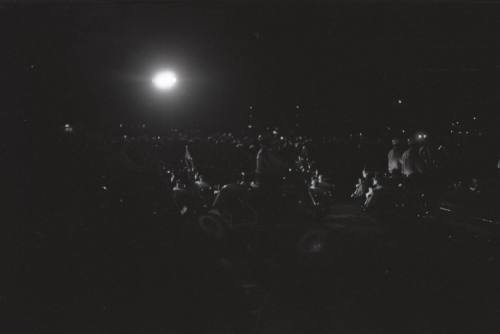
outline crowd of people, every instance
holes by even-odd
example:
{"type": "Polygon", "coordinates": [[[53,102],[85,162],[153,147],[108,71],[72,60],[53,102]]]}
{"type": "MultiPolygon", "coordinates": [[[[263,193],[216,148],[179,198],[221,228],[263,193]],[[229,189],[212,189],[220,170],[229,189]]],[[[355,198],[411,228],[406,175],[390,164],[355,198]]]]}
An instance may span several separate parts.
{"type": "Polygon", "coordinates": [[[409,137],[395,136],[392,140],[392,147],[388,147],[384,138],[375,136],[313,138],[294,134],[274,128],[266,128],[260,134],[255,132],[238,135],[228,132],[205,135],[192,131],[171,130],[159,136],[144,132],[128,136],[122,132],[107,137],[75,132],[66,133],[61,144],[80,155],[91,154],[86,158],[90,164],[82,174],[104,184],[96,187],[120,197],[130,197],[143,202],[147,197],[161,209],[169,208],[183,214],[199,215],[205,211],[218,212],[244,207],[255,214],[260,211],[270,213],[282,204],[284,198],[293,198],[295,202],[286,204],[288,211],[295,206],[317,208],[334,198],[341,201],[349,197],[368,211],[379,212],[403,207],[419,215],[431,214],[437,207],[440,195],[458,183],[468,185],[474,181],[478,188],[479,180],[494,175],[497,161],[494,151],[488,156],[479,151],[484,145],[471,139],[467,142],[455,140],[448,136],[433,136],[424,132],[418,132],[409,137]],[[355,191],[349,190],[355,182],[355,191]],[[143,192],[150,191],[151,198],[143,192]]]}
{"type": "Polygon", "coordinates": [[[282,257],[289,261],[302,234],[321,223],[331,204],[346,202],[357,205],[382,220],[389,220],[393,213],[426,216],[431,216],[442,191],[460,187],[469,192],[490,194],[485,191],[489,177],[495,176],[498,158],[492,149],[489,156],[480,155],[473,145],[427,137],[419,133],[408,142],[403,138],[395,138],[390,148],[390,136],[361,136],[329,137],[296,135],[277,128],[264,129],[260,132],[238,134],[227,132],[207,134],[192,131],[172,130],[154,133],[140,127],[136,133],[127,129],[113,134],[99,133],[72,126],[46,140],[42,137],[33,142],[32,172],[23,183],[30,186],[31,209],[26,213],[27,219],[18,227],[20,235],[13,244],[22,245],[17,263],[23,263],[16,273],[16,298],[22,306],[32,305],[32,313],[37,315],[41,306],[63,305],[74,314],[89,314],[90,310],[116,308],[134,299],[141,306],[140,298],[165,297],[149,309],[134,310],[133,314],[153,312],[167,301],[172,314],[185,324],[193,313],[202,314],[213,298],[217,286],[217,299],[228,298],[223,314],[234,311],[241,288],[260,277],[263,281],[275,279],[264,273],[272,269],[269,258],[282,257]],[[201,293],[206,294],[205,304],[199,302],[201,293]],[[204,272],[199,277],[193,272],[204,272]]]}

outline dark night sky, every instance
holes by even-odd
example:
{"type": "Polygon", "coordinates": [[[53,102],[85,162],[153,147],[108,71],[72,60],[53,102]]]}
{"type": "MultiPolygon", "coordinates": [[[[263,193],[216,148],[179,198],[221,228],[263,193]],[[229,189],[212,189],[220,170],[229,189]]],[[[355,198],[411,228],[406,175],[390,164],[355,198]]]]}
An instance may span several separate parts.
{"type": "Polygon", "coordinates": [[[5,67],[2,89],[8,100],[6,109],[39,122],[90,121],[98,122],[134,119],[157,120],[169,117],[184,124],[194,121],[204,124],[243,119],[251,104],[262,117],[279,118],[280,114],[293,111],[296,104],[315,119],[324,120],[332,118],[372,121],[384,119],[428,119],[478,111],[493,119],[499,105],[500,41],[500,5],[488,3],[466,4],[437,3],[397,5],[391,2],[357,2],[353,4],[318,2],[313,5],[267,5],[263,2],[252,4],[245,2],[219,2],[202,6],[178,2],[134,1],[110,2],[60,2],[49,4],[5,4],[0,9],[0,21],[3,44],[0,61],[5,67]],[[155,69],[166,65],[176,70],[182,84],[168,96],[161,96],[151,88],[150,78],[155,69]],[[395,103],[400,98],[405,102],[401,106],[395,103]]]}

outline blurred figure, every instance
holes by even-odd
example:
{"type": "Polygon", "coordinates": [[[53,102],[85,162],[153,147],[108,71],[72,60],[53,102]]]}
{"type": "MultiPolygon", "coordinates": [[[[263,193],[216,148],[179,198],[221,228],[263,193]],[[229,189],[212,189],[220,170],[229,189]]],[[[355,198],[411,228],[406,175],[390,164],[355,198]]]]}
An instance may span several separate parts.
{"type": "Polygon", "coordinates": [[[419,147],[417,142],[414,138],[410,138],[408,141],[409,146],[407,150],[403,154],[401,159],[402,163],[402,172],[406,177],[411,177],[423,174],[424,170],[424,166],[423,162],[419,153],[419,147]]]}
{"type": "Polygon", "coordinates": [[[389,151],[388,156],[388,170],[389,174],[400,174],[402,171],[402,157],[404,152],[404,148],[400,139],[395,137],[392,141],[392,149],[389,151]]]}
{"type": "Polygon", "coordinates": [[[196,181],[195,182],[196,186],[200,188],[199,189],[203,191],[209,189],[210,189],[210,184],[207,182],[206,181],[204,175],[198,174],[195,177],[196,181]]]}
{"type": "Polygon", "coordinates": [[[369,172],[365,167],[362,171],[362,177],[358,179],[358,181],[356,185],[355,186],[355,191],[351,194],[351,198],[356,199],[363,199],[364,201],[366,194],[367,194],[372,183],[372,178],[373,176],[371,172],[369,172]]]}
{"type": "Polygon", "coordinates": [[[188,145],[185,145],[184,161],[186,166],[186,171],[190,182],[194,182],[195,178],[196,168],[194,164],[194,160],[190,152],[188,145]]]}
{"type": "Polygon", "coordinates": [[[260,149],[257,154],[256,161],[256,170],[255,170],[257,185],[260,187],[272,188],[279,185],[281,183],[283,175],[285,174],[287,169],[285,164],[278,156],[271,144],[270,138],[262,136],[259,136],[260,149]]]}
{"type": "Polygon", "coordinates": [[[478,178],[474,177],[471,180],[469,187],[469,191],[479,194],[481,191],[480,182],[478,178]]]}
{"type": "Polygon", "coordinates": [[[369,189],[366,195],[366,200],[364,204],[364,209],[368,211],[377,210],[382,210],[386,207],[384,205],[386,204],[384,200],[385,190],[383,184],[383,179],[382,174],[376,173],[372,180],[372,184],[369,189]]]}

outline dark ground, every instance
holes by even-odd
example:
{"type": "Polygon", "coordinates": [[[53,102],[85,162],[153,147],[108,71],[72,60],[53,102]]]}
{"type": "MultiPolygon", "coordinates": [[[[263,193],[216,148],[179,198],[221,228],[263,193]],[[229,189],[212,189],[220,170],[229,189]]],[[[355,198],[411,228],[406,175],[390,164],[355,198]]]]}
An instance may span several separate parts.
{"type": "Polygon", "coordinates": [[[4,289],[1,295],[2,327],[5,332],[140,333],[224,332],[229,333],[445,333],[494,333],[499,327],[500,299],[498,261],[499,244],[493,230],[474,233],[446,223],[444,219],[415,222],[399,221],[390,224],[377,221],[361,213],[353,205],[334,206],[323,224],[283,224],[233,232],[227,243],[215,242],[185,227],[177,229],[165,223],[166,216],[146,221],[140,231],[126,225],[126,217],[116,217],[115,226],[78,226],[56,233],[45,228],[41,235],[23,234],[18,253],[11,253],[10,268],[4,276],[4,289]]]}

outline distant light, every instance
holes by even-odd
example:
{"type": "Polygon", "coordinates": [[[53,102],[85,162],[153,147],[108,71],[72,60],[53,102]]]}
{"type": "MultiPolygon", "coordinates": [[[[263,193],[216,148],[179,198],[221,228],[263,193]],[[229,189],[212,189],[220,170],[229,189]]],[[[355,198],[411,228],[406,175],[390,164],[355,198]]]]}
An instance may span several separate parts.
{"type": "Polygon", "coordinates": [[[253,110],[253,106],[249,106],[249,109],[252,110],[253,110]]]}
{"type": "Polygon", "coordinates": [[[107,190],[109,189],[105,186],[102,186],[101,188],[106,191],[107,190]]]}
{"type": "Polygon", "coordinates": [[[121,122],[119,125],[120,128],[123,128],[123,124],[121,122]]]}
{"type": "Polygon", "coordinates": [[[173,88],[177,81],[177,77],[176,76],[173,72],[169,71],[158,72],[153,78],[152,81],[156,88],[163,90],[165,90],[173,88]]]}
{"type": "Polygon", "coordinates": [[[252,125],[248,125],[248,128],[251,129],[254,127],[252,125]]]}
{"type": "Polygon", "coordinates": [[[142,128],[146,128],[146,124],[142,124],[142,128]]]}
{"type": "Polygon", "coordinates": [[[296,109],[300,109],[300,105],[296,105],[295,107],[296,109]]]}
{"type": "Polygon", "coordinates": [[[280,140],[284,140],[284,137],[282,136],[281,135],[280,140]]]}
{"type": "Polygon", "coordinates": [[[398,99],[397,102],[398,104],[402,104],[404,102],[400,99],[398,99]]]}
{"type": "Polygon", "coordinates": [[[275,130],[272,131],[273,135],[277,135],[279,133],[275,130]]]}
{"type": "Polygon", "coordinates": [[[70,124],[65,124],[64,127],[66,128],[70,128],[70,124]]]}
{"type": "Polygon", "coordinates": [[[475,116],[474,115],[473,120],[477,120],[477,117],[475,116]]]}
{"type": "Polygon", "coordinates": [[[157,140],[160,140],[162,138],[159,136],[157,136],[157,140]]]}

